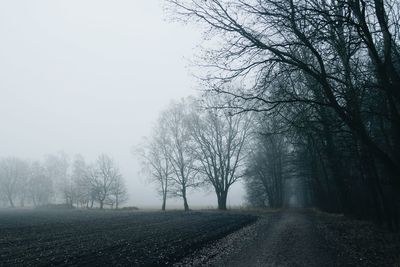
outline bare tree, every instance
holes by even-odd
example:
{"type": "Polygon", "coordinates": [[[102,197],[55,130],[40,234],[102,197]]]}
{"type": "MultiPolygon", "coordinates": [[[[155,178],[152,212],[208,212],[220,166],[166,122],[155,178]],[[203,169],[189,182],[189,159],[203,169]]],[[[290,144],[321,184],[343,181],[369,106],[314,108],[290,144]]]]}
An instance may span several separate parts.
{"type": "Polygon", "coordinates": [[[184,211],[190,210],[187,199],[187,193],[188,189],[198,187],[200,183],[197,178],[198,171],[195,167],[195,157],[192,152],[193,140],[188,125],[188,116],[190,113],[190,109],[187,102],[183,99],[179,102],[173,102],[168,109],[164,111],[161,115],[159,122],[166,136],[167,144],[166,154],[171,165],[173,174],[171,178],[171,194],[182,198],[184,203],[184,211]]]}
{"type": "Polygon", "coordinates": [[[94,202],[98,200],[99,196],[100,184],[99,177],[99,173],[97,169],[95,164],[92,164],[88,166],[87,167],[83,181],[81,179],[82,186],[87,187],[89,191],[88,192],[88,200],[87,207],[89,208],[93,208],[94,206],[94,202]]]}
{"type": "Polygon", "coordinates": [[[29,178],[27,185],[28,190],[28,194],[34,206],[38,206],[48,204],[51,200],[54,194],[53,187],[53,183],[42,164],[37,161],[32,163],[30,167],[29,178]]]}
{"type": "Polygon", "coordinates": [[[158,192],[162,198],[162,204],[161,209],[164,211],[166,208],[166,203],[169,191],[169,187],[173,173],[172,165],[169,159],[168,152],[168,141],[166,137],[166,131],[162,128],[163,124],[159,121],[158,128],[153,129],[155,130],[151,139],[146,139],[141,147],[140,147],[134,152],[141,158],[141,162],[143,169],[144,173],[149,176],[151,182],[155,182],[158,187],[158,192]]]}
{"type": "Polygon", "coordinates": [[[55,201],[57,202],[64,201],[66,205],[72,206],[74,198],[74,190],[73,185],[69,171],[70,164],[69,163],[68,155],[63,152],[59,152],[59,153],[47,156],[44,163],[48,176],[52,179],[55,191],[55,201]]]}
{"type": "Polygon", "coordinates": [[[22,160],[15,158],[3,158],[0,162],[0,193],[3,197],[7,199],[11,207],[15,207],[15,200],[21,193],[25,194],[25,192],[20,192],[25,188],[25,184],[28,176],[28,164],[22,160]]]}
{"type": "Polygon", "coordinates": [[[285,165],[287,168],[288,150],[289,143],[285,140],[285,135],[276,132],[277,128],[277,122],[272,119],[266,120],[265,119],[259,123],[257,131],[255,131],[254,136],[255,141],[253,144],[252,151],[247,161],[246,179],[247,193],[254,195],[247,197],[257,204],[262,203],[273,208],[281,208],[284,203],[284,188],[285,180],[291,178],[287,171],[285,173],[285,165]],[[256,196],[264,199],[257,199],[256,196]]]}
{"type": "Polygon", "coordinates": [[[212,185],[217,196],[218,204],[218,208],[222,210],[226,210],[226,204],[229,188],[244,175],[244,170],[243,166],[246,155],[245,147],[250,131],[250,119],[248,114],[240,114],[233,116],[226,112],[213,108],[208,108],[201,112],[197,109],[190,118],[190,129],[195,142],[195,146],[193,146],[193,151],[199,164],[199,172],[206,178],[206,182],[212,185]]]}
{"type": "Polygon", "coordinates": [[[91,185],[93,194],[94,194],[96,199],[100,205],[100,209],[103,209],[106,199],[111,195],[113,187],[117,180],[121,175],[119,170],[113,160],[108,156],[103,154],[98,157],[95,165],[90,168],[87,175],[91,185]]]}
{"type": "Polygon", "coordinates": [[[128,194],[124,179],[123,179],[122,175],[118,175],[120,176],[116,176],[111,189],[109,198],[114,205],[115,203],[115,209],[117,209],[121,206],[119,205],[122,204],[128,201],[128,194]]]}
{"type": "Polygon", "coordinates": [[[88,175],[89,170],[87,165],[83,156],[79,154],[75,156],[72,166],[73,167],[71,177],[72,175],[72,180],[74,184],[76,202],[80,204],[81,207],[86,206],[87,209],[89,207],[89,203],[92,199],[94,201],[93,197],[92,188],[90,183],[89,174],[88,175]]]}

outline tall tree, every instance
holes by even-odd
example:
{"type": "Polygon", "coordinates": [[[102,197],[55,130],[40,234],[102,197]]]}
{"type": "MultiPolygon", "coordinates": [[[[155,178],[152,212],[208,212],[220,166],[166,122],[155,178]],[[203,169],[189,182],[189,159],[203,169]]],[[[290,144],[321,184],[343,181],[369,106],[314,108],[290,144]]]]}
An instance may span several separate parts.
{"type": "Polygon", "coordinates": [[[250,119],[248,114],[239,114],[234,116],[211,107],[204,110],[195,110],[190,118],[189,122],[192,135],[195,143],[192,150],[195,157],[199,164],[198,171],[206,178],[206,182],[212,185],[217,196],[218,204],[218,208],[222,210],[226,210],[226,205],[229,188],[242,177],[244,173],[243,165],[246,156],[245,145],[249,136],[250,130],[250,119]]]}
{"type": "Polygon", "coordinates": [[[165,132],[167,149],[166,150],[166,155],[170,164],[173,175],[171,177],[170,192],[171,194],[182,198],[185,211],[189,210],[187,195],[189,189],[199,186],[198,175],[198,171],[195,167],[195,163],[196,159],[192,152],[193,140],[188,125],[188,117],[190,113],[189,100],[182,99],[181,101],[171,103],[168,109],[162,113],[159,120],[160,126],[163,130],[165,132]]]}
{"type": "Polygon", "coordinates": [[[248,194],[254,194],[265,199],[261,200],[253,199],[260,203],[264,203],[270,207],[275,208],[281,208],[284,203],[284,187],[286,179],[290,178],[287,171],[285,173],[285,162],[287,165],[288,151],[288,144],[283,135],[275,132],[276,128],[271,128],[270,126],[267,128],[262,128],[257,131],[255,138],[256,138],[252,152],[247,163],[247,188],[248,194]],[[265,191],[261,194],[258,190],[261,188],[255,188],[254,185],[258,185],[265,191]]]}
{"type": "Polygon", "coordinates": [[[158,192],[162,198],[162,204],[161,208],[163,211],[166,209],[166,205],[168,194],[170,191],[169,187],[172,179],[173,171],[171,163],[169,158],[168,147],[167,131],[162,128],[163,125],[160,120],[158,124],[154,130],[153,134],[150,139],[145,139],[143,145],[133,152],[138,155],[141,159],[141,163],[143,168],[144,173],[149,176],[151,182],[157,183],[158,192]]]}

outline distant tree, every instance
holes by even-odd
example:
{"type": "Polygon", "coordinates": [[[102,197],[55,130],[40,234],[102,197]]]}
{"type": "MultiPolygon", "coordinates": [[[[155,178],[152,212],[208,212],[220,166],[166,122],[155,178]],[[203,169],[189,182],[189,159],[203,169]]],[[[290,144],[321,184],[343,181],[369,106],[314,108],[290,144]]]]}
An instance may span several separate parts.
{"type": "Polygon", "coordinates": [[[92,188],[90,182],[88,171],[89,171],[88,167],[83,156],[78,154],[79,155],[75,155],[72,166],[72,180],[74,184],[75,195],[76,201],[81,207],[84,206],[89,207],[89,202],[93,199],[92,188]]]}
{"type": "Polygon", "coordinates": [[[111,189],[109,198],[115,206],[115,209],[119,209],[120,205],[128,201],[129,198],[125,182],[121,174],[120,176],[116,176],[111,189]]]}
{"type": "Polygon", "coordinates": [[[97,169],[95,164],[87,165],[87,169],[85,173],[85,179],[81,181],[81,182],[83,186],[88,188],[89,189],[88,193],[88,197],[89,201],[87,204],[88,209],[89,208],[93,208],[94,206],[95,201],[97,201],[99,197],[99,192],[100,188],[99,183],[100,185],[99,177],[99,173],[97,169]]]}
{"type": "Polygon", "coordinates": [[[145,139],[142,145],[133,152],[138,155],[141,161],[143,173],[149,177],[150,181],[156,183],[158,192],[162,198],[162,204],[161,209],[164,211],[166,208],[166,203],[168,195],[170,189],[169,187],[172,179],[173,171],[168,152],[168,144],[167,131],[163,130],[163,125],[160,120],[158,124],[154,130],[153,134],[149,139],[145,139]]]}
{"type": "Polygon", "coordinates": [[[196,158],[192,151],[193,141],[188,124],[188,117],[190,113],[189,100],[183,100],[171,103],[168,109],[161,114],[159,121],[160,127],[164,132],[166,140],[166,155],[171,166],[173,175],[171,177],[170,193],[175,196],[182,197],[185,212],[189,210],[187,195],[189,189],[198,187],[200,184],[198,178],[198,171],[195,166],[196,158]]]}
{"type": "Polygon", "coordinates": [[[272,119],[267,120],[264,117],[255,133],[252,151],[247,161],[247,167],[246,174],[247,176],[246,183],[248,198],[250,201],[258,205],[262,203],[273,208],[281,208],[284,204],[284,191],[285,179],[290,178],[288,173],[285,169],[288,165],[288,143],[284,136],[278,132],[277,126],[277,122],[272,119]],[[256,199],[263,197],[265,199],[256,199]]]}
{"type": "Polygon", "coordinates": [[[103,209],[105,202],[110,196],[112,194],[112,190],[118,179],[120,180],[121,174],[115,163],[108,155],[102,154],[98,158],[94,166],[89,169],[87,178],[89,179],[93,194],[100,205],[100,209],[103,209]]]}
{"type": "Polygon", "coordinates": [[[0,193],[8,202],[11,207],[15,207],[15,201],[18,196],[26,193],[21,191],[25,189],[25,185],[28,175],[28,164],[24,161],[17,158],[9,158],[4,158],[0,160],[0,193]]]}
{"type": "Polygon", "coordinates": [[[74,199],[74,190],[72,181],[69,172],[70,164],[67,153],[62,152],[58,152],[60,153],[49,155],[47,156],[44,163],[48,176],[52,179],[55,191],[55,198],[56,202],[64,201],[68,205],[72,206],[74,199]]]}
{"type": "Polygon", "coordinates": [[[50,203],[52,197],[54,193],[53,188],[53,183],[51,179],[48,175],[45,169],[40,162],[37,161],[32,163],[29,169],[29,179],[27,185],[27,191],[28,195],[34,206],[38,206],[43,205],[50,203]]]}

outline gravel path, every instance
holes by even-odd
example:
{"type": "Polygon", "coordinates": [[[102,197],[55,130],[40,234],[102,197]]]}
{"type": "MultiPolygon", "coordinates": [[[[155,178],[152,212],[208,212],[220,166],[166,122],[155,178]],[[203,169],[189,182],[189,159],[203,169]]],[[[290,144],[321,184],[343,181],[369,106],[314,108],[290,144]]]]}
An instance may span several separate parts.
{"type": "Polygon", "coordinates": [[[193,257],[188,257],[181,262],[176,266],[188,266],[192,265],[197,266],[336,266],[335,257],[329,253],[330,250],[322,237],[318,234],[319,232],[312,220],[313,216],[308,216],[306,211],[299,210],[287,210],[263,217],[256,223],[224,238],[213,245],[203,249],[193,257]]]}

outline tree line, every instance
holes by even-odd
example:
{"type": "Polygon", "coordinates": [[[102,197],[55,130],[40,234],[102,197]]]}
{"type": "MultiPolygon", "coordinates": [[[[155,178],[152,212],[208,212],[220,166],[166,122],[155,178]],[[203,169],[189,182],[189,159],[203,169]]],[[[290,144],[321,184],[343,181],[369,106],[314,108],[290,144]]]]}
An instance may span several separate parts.
{"type": "Polygon", "coordinates": [[[206,39],[213,45],[204,44],[204,53],[199,57],[202,68],[202,82],[208,86],[210,92],[225,95],[229,108],[233,107],[236,114],[251,111],[259,113],[263,125],[259,133],[257,150],[252,153],[253,160],[249,168],[250,177],[249,192],[269,198],[269,203],[283,203],[279,185],[292,178],[297,179],[298,186],[302,188],[304,202],[326,211],[337,212],[374,220],[393,229],[399,229],[400,183],[400,53],[399,49],[400,27],[400,3],[394,0],[218,0],[168,0],[168,7],[173,17],[188,22],[202,25],[206,39]]]}
{"type": "Polygon", "coordinates": [[[18,206],[22,207],[26,206],[45,207],[51,204],[64,204],[68,207],[80,207],[93,208],[95,204],[101,209],[106,205],[118,209],[121,204],[127,201],[128,196],[124,180],[116,164],[112,158],[104,154],[100,155],[94,163],[87,164],[81,155],[76,155],[71,163],[65,153],[61,153],[46,156],[45,161],[29,161],[14,157],[0,158],[0,202],[4,206],[14,207],[18,206]]]}

